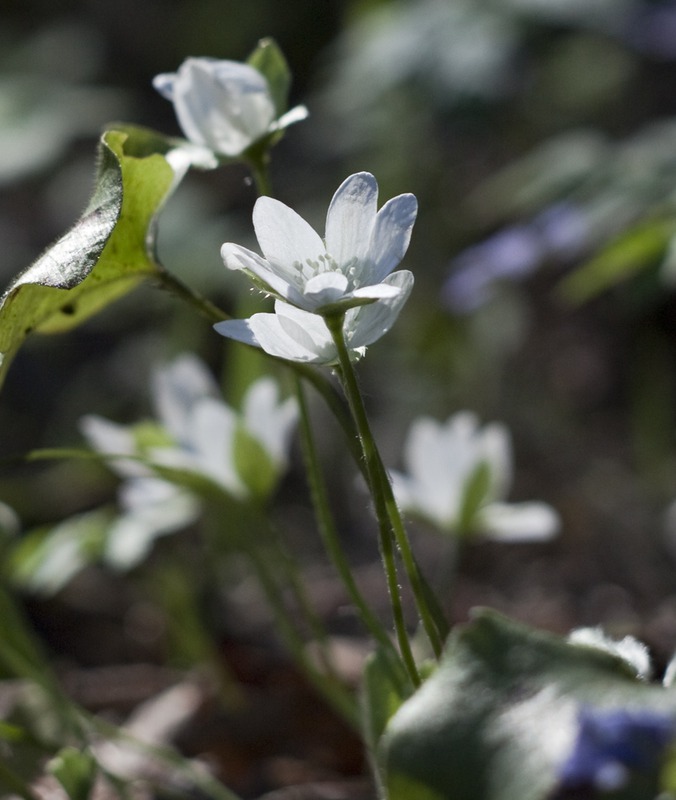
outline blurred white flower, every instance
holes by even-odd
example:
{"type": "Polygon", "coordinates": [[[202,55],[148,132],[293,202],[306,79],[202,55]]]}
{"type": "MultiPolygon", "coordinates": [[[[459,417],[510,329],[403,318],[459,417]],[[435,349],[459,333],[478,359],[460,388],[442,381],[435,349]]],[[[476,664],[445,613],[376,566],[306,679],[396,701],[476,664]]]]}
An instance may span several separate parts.
{"type": "Polygon", "coordinates": [[[179,124],[188,140],[218,155],[232,158],[239,156],[259,140],[305,118],[308,110],[299,105],[279,117],[268,81],[257,69],[245,63],[207,58],[187,58],[175,73],[163,73],[154,78],[153,85],[162,95],[173,103],[179,124]]]}
{"type": "Polygon", "coordinates": [[[142,560],[156,537],[182,529],[195,519],[201,510],[198,498],[191,490],[158,475],[151,465],[176,469],[208,479],[234,498],[242,500],[269,493],[286,464],[291,435],[299,414],[293,398],[280,402],[278,388],[272,379],[264,377],[252,384],[244,397],[242,412],[237,412],[217,397],[218,389],[206,367],[193,355],[183,355],[155,373],[152,384],[153,399],[159,424],[151,433],[140,427],[125,427],[94,415],[85,416],[81,422],[82,431],[91,445],[101,453],[118,456],[109,462],[111,468],[125,480],[120,489],[119,498],[123,513],[112,526],[107,543],[106,558],[112,564],[127,568],[142,560]]]}
{"type": "Polygon", "coordinates": [[[480,429],[476,416],[470,412],[460,412],[442,423],[427,417],[418,418],[411,427],[404,449],[404,462],[409,474],[391,473],[396,500],[402,510],[418,515],[447,533],[472,534],[503,541],[546,540],[557,534],[560,524],[558,516],[549,505],[539,502],[508,504],[504,502],[512,482],[512,459],[509,433],[502,424],[492,423],[480,429]]]}

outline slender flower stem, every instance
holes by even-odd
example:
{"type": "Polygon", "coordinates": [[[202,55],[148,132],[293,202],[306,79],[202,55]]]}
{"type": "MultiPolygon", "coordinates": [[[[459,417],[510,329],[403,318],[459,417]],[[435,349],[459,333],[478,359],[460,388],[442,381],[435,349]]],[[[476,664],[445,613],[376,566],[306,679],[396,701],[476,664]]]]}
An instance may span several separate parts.
{"type": "Polygon", "coordinates": [[[161,287],[169,291],[189,305],[202,316],[214,323],[223,321],[229,318],[229,315],[205,298],[200,295],[167,270],[161,264],[156,264],[156,271],[153,276],[159,281],[161,287]]]}
{"type": "Polygon", "coordinates": [[[333,316],[326,316],[325,320],[337,349],[342,384],[357,430],[368,480],[379,526],[379,544],[389,592],[396,634],[402,658],[414,686],[419,686],[421,681],[413,655],[405,623],[396,566],[394,547],[389,516],[382,488],[378,464],[379,457],[356,378],[345,342],[343,332],[344,312],[333,316]]]}
{"type": "Polygon", "coordinates": [[[439,658],[442,652],[444,640],[447,633],[447,625],[437,600],[426,585],[423,579],[412,551],[399,509],[393,493],[391,484],[377,449],[375,454],[377,479],[380,491],[383,496],[386,509],[393,531],[421,618],[422,623],[436,657],[439,658]]]}
{"type": "Polygon", "coordinates": [[[343,686],[330,675],[325,675],[313,664],[306,651],[304,641],[289,618],[284,606],[282,594],[276,583],[274,575],[263,554],[259,552],[255,545],[245,550],[257,572],[258,578],[267,597],[286,645],[289,649],[298,665],[303,671],[308,679],[321,693],[342,717],[358,731],[360,726],[356,707],[353,699],[343,686]]]}
{"type": "MultiPolygon", "coordinates": [[[[301,442],[311,494],[319,529],[326,549],[363,623],[391,661],[401,665],[401,661],[387,633],[358,588],[338,536],[329,505],[327,492],[315,446],[307,405],[300,380],[296,379],[296,395],[300,411],[301,429],[301,442]]],[[[399,670],[392,669],[392,677],[395,682],[399,684],[399,670]]]]}

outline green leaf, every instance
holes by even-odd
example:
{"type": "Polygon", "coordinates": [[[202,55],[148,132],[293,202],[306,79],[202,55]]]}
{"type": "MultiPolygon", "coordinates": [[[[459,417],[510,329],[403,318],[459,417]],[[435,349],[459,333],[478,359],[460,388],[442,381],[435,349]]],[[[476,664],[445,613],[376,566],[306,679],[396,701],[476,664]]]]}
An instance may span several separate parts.
{"type": "Polygon", "coordinates": [[[8,561],[9,574],[16,585],[46,596],[53,595],[61,589],[85,566],[98,560],[103,550],[107,531],[113,519],[112,513],[106,509],[83,513],[69,518],[48,530],[41,528],[24,535],[11,552],[8,561]]]}
{"type": "Polygon", "coordinates": [[[376,756],[378,743],[384,732],[389,721],[409,695],[406,689],[410,685],[400,663],[395,663],[390,654],[380,646],[367,660],[364,669],[361,701],[363,725],[363,734],[367,750],[373,761],[372,767],[381,795],[384,782],[384,777],[376,756]]]}
{"type": "Polygon", "coordinates": [[[99,147],[99,165],[95,189],[89,204],[78,222],[27,269],[12,282],[0,300],[0,385],[4,379],[11,360],[30,332],[57,333],[74,327],[137,285],[143,278],[157,273],[159,268],[154,259],[154,231],[157,214],[187,167],[187,157],[174,169],[165,157],[168,152],[181,148],[180,142],[141,128],[127,127],[109,130],[103,134],[99,147]]]}
{"type": "Polygon", "coordinates": [[[63,787],[70,800],[88,800],[91,795],[98,770],[97,763],[89,752],[79,750],[73,747],[64,747],[50,760],[47,766],[48,771],[56,778],[63,787]]]}
{"type": "Polygon", "coordinates": [[[483,609],[465,629],[457,629],[450,639],[438,669],[392,718],[379,745],[379,754],[385,769],[388,800],[545,800],[557,783],[557,774],[572,749],[577,730],[576,715],[581,703],[604,709],[621,708],[648,709],[662,713],[676,712],[676,692],[637,679],[627,663],[607,652],[588,646],[571,644],[557,636],[537,631],[483,609]]]}
{"type": "Polygon", "coordinates": [[[490,487],[491,479],[490,466],[485,462],[480,462],[466,480],[463,492],[462,505],[460,510],[458,528],[462,534],[470,533],[473,528],[477,513],[485,501],[490,487]]]}
{"type": "Polygon", "coordinates": [[[284,55],[276,43],[272,38],[266,38],[259,41],[257,48],[250,55],[246,62],[261,72],[268,82],[278,117],[284,114],[288,107],[288,98],[291,82],[291,73],[284,55]]]}
{"type": "Polygon", "coordinates": [[[636,226],[621,234],[591,259],[583,264],[560,282],[558,290],[563,299],[577,305],[587,302],[603,292],[636,275],[645,269],[658,265],[666,253],[674,233],[674,221],[652,220],[636,226]]]}
{"type": "Polygon", "coordinates": [[[237,474],[245,485],[255,497],[266,498],[274,489],[279,473],[274,463],[259,441],[248,433],[242,425],[238,425],[235,432],[233,451],[234,463],[237,474]]]}

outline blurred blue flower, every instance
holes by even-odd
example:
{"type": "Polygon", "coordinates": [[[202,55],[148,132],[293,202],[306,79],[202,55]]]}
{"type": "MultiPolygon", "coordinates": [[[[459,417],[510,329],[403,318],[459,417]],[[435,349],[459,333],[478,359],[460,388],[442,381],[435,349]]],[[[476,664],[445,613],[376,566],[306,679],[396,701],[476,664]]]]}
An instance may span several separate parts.
{"type": "Polygon", "coordinates": [[[646,773],[657,768],[665,749],[673,740],[676,733],[676,726],[673,716],[647,709],[623,709],[601,710],[582,706],[578,716],[578,734],[571,753],[560,771],[560,789],[565,790],[591,786],[601,791],[613,791],[624,787],[632,771],[646,773]]]}
{"type": "Polygon", "coordinates": [[[644,5],[627,25],[626,38],[630,44],[640,51],[647,54],[663,60],[673,60],[676,56],[676,3],[671,2],[644,5]]]}
{"type": "Polygon", "coordinates": [[[443,303],[452,311],[458,313],[471,313],[492,298],[498,281],[518,281],[532,274],[547,260],[566,261],[573,258],[583,250],[588,240],[589,224],[583,211],[570,203],[559,202],[543,210],[529,222],[504,228],[483,241],[464,250],[450,262],[451,273],[442,290],[443,303]]]}

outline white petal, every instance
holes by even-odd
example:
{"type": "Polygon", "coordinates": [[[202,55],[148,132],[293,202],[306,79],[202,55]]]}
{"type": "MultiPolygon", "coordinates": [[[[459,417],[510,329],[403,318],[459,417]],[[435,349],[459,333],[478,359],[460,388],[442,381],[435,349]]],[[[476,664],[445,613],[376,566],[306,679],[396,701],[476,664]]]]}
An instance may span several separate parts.
{"type": "Polygon", "coordinates": [[[250,320],[251,327],[262,348],[270,354],[290,360],[311,363],[329,363],[335,360],[336,354],[331,336],[321,316],[300,310],[279,301],[275,305],[275,314],[255,314],[250,320]]]}
{"type": "Polygon", "coordinates": [[[303,302],[302,297],[295,286],[290,286],[287,280],[271,269],[270,264],[254,252],[234,243],[224,243],[221,248],[221,256],[226,266],[232,270],[245,270],[255,275],[276,294],[294,303],[303,302]]]}
{"type": "MultiPolygon", "coordinates": [[[[136,444],[132,431],[123,426],[96,415],[87,415],[80,420],[80,429],[91,446],[100,453],[114,455],[138,455],[136,444]]],[[[147,468],[137,461],[116,458],[109,461],[109,466],[114,472],[123,477],[140,476],[149,474],[147,468]]]]}
{"type": "Polygon", "coordinates": [[[215,331],[223,336],[252,346],[261,347],[252,330],[248,319],[241,319],[237,320],[228,320],[218,323],[213,326],[215,331]]]}
{"type": "Polygon", "coordinates": [[[346,315],[347,340],[350,347],[355,349],[359,347],[367,346],[378,340],[392,327],[411,292],[414,281],[413,275],[409,271],[403,270],[388,276],[383,283],[396,288],[400,291],[393,297],[386,297],[371,304],[352,309],[346,315]]]}
{"type": "Polygon", "coordinates": [[[539,502],[528,502],[519,504],[493,503],[481,509],[479,513],[479,521],[483,534],[487,538],[508,542],[529,541],[541,541],[551,539],[560,531],[560,520],[558,514],[549,505],[539,502]]]}
{"type": "Polygon", "coordinates": [[[197,402],[204,397],[217,395],[218,391],[216,383],[204,364],[195,355],[185,354],[178,357],[168,365],[155,371],[152,377],[152,390],[154,403],[157,415],[164,426],[177,442],[184,443],[190,439],[190,416],[197,402]]]}
{"type": "Polygon", "coordinates": [[[273,379],[264,377],[252,384],[246,392],[243,403],[244,424],[248,432],[261,443],[272,460],[279,465],[286,463],[290,437],[298,418],[298,407],[293,397],[279,404],[279,388],[273,379]]]}
{"type": "Polygon", "coordinates": [[[173,102],[173,96],[174,84],[177,77],[177,73],[164,73],[156,75],[152,82],[153,87],[164,97],[173,102]]]}
{"type": "MultiPolygon", "coordinates": [[[[153,492],[149,494],[145,503],[137,501],[131,510],[119,517],[109,530],[103,559],[111,566],[120,569],[129,569],[142,561],[149,551],[156,538],[175,532],[185,527],[193,521],[199,512],[199,503],[187,492],[165,483],[168,488],[161,498],[155,496],[153,492]]],[[[164,482],[154,481],[159,484],[164,482]]]]}
{"type": "Polygon", "coordinates": [[[302,104],[291,109],[282,115],[273,123],[272,128],[281,130],[286,128],[295,123],[306,119],[309,115],[308,109],[302,104]]]}
{"type": "Polygon", "coordinates": [[[364,261],[368,256],[371,237],[376,218],[378,191],[378,184],[371,173],[362,172],[350,176],[343,182],[334,195],[328,209],[326,223],[326,248],[339,266],[343,266],[353,259],[364,261]]]}
{"type": "Polygon", "coordinates": [[[306,221],[284,203],[268,197],[261,197],[256,202],[253,212],[253,222],[260,247],[272,270],[287,282],[297,286],[302,286],[304,282],[301,276],[302,267],[309,264],[319,265],[320,257],[326,259],[326,250],[320,237],[306,221]]]}
{"type": "Polygon", "coordinates": [[[407,250],[417,213],[417,200],[413,194],[402,194],[388,201],[379,211],[376,218],[369,247],[370,259],[373,265],[372,270],[371,283],[378,283],[395,268],[403,258],[407,250]]]}
{"type": "Polygon", "coordinates": [[[173,85],[172,97],[179,122],[188,139],[228,156],[236,156],[266,132],[274,118],[274,107],[267,82],[257,70],[245,64],[202,58],[189,58],[182,64],[173,85]]]}
{"type": "Polygon", "coordinates": [[[347,289],[348,283],[347,277],[342,273],[334,271],[320,273],[305,283],[304,292],[305,297],[311,300],[313,307],[319,308],[321,306],[336,302],[343,298],[347,289]]]}
{"type": "Polygon", "coordinates": [[[448,441],[444,434],[444,427],[433,418],[424,416],[415,420],[411,426],[404,448],[404,461],[413,481],[416,502],[421,515],[432,520],[442,527],[449,528],[457,524],[463,494],[466,470],[463,459],[456,446],[448,441]]]}
{"type": "Polygon", "coordinates": [[[192,439],[197,469],[202,473],[218,483],[230,493],[237,497],[246,496],[246,490],[237,473],[234,461],[234,439],[238,421],[237,416],[231,408],[218,400],[206,399],[195,409],[192,421],[193,428],[192,439]]]}

